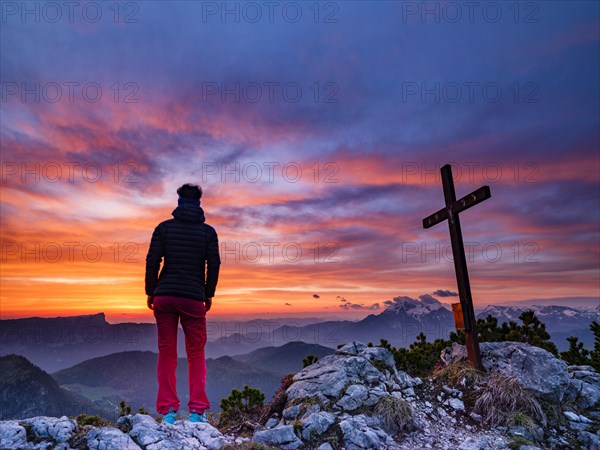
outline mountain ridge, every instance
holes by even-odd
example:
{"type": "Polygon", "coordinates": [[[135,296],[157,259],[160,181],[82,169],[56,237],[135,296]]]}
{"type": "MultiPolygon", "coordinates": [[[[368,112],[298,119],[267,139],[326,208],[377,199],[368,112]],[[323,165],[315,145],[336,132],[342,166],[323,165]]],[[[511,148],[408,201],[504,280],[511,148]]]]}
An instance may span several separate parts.
{"type": "Polygon", "coordinates": [[[84,411],[94,414],[99,411],[91,403],[67,390],[60,387],[51,375],[44,371],[21,355],[10,354],[0,357],[0,395],[0,419],[8,419],[40,415],[71,415],[79,411],[84,411]]]}
{"type": "MultiPolygon", "coordinates": [[[[279,346],[292,341],[302,341],[335,349],[337,345],[356,339],[376,343],[383,337],[395,346],[409,346],[420,332],[424,332],[429,341],[439,338],[446,339],[454,327],[454,321],[448,305],[427,294],[416,298],[398,296],[382,303],[388,307],[376,314],[370,314],[359,320],[327,320],[301,325],[294,325],[292,321],[278,327],[272,327],[277,322],[262,322],[258,319],[240,323],[233,328],[209,326],[209,338],[206,344],[205,353],[207,357],[217,358],[224,355],[238,355],[269,346],[279,346]],[[222,334],[214,339],[210,339],[210,333],[222,334]],[[266,323],[270,326],[261,327],[266,323]]],[[[44,318],[0,319],[0,356],[12,353],[22,355],[44,370],[53,372],[70,367],[85,360],[122,351],[157,351],[156,324],[127,322],[116,324],[107,323],[104,312],[90,315],[44,318]]],[[[540,318],[548,321],[547,328],[555,342],[561,350],[567,347],[566,338],[570,335],[576,336],[588,346],[593,343],[587,319],[580,321],[548,315],[540,318]]],[[[482,317],[487,308],[494,308],[500,316],[507,308],[532,309],[527,305],[513,305],[508,306],[496,305],[476,309],[477,316],[482,317]]],[[[178,340],[178,353],[184,355],[185,351],[183,330],[179,329],[178,340]]],[[[554,310],[575,315],[572,311],[585,309],[554,305],[554,310]]],[[[532,307],[541,313],[551,310],[547,304],[532,307]]],[[[518,315],[512,314],[506,319],[518,321],[518,315]]],[[[599,313],[594,317],[600,316],[600,310],[592,310],[591,314],[599,313]]]]}

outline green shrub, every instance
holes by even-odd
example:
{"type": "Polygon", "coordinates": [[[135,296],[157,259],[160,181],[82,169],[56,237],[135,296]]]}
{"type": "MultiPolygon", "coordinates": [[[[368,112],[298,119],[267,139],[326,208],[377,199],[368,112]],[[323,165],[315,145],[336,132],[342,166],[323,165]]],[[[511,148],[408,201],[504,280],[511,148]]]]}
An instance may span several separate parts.
{"type": "Polygon", "coordinates": [[[525,342],[530,344],[547,350],[556,355],[558,355],[558,351],[556,345],[550,341],[550,335],[546,330],[546,326],[536,316],[534,310],[526,310],[518,317],[522,322],[522,326],[517,326],[513,321],[509,322],[509,331],[504,340],[511,341],[525,342]]]}
{"type": "Polygon", "coordinates": [[[247,420],[258,421],[262,415],[263,411],[263,403],[265,396],[259,389],[251,388],[246,384],[241,392],[237,389],[233,389],[230,395],[226,398],[222,399],[220,406],[222,411],[219,421],[218,427],[227,427],[240,424],[247,420]]]}
{"type": "Polygon", "coordinates": [[[76,419],[77,424],[81,427],[87,425],[91,425],[95,427],[99,427],[106,426],[111,423],[100,417],[96,415],[92,416],[82,413],[77,416],[76,419]]]}
{"type": "MultiPolygon", "coordinates": [[[[546,330],[546,325],[538,319],[533,310],[526,310],[519,315],[520,325],[513,321],[505,322],[498,326],[498,319],[490,315],[482,319],[478,319],[476,324],[478,333],[479,341],[484,342],[492,342],[509,341],[522,342],[542,348],[558,356],[558,351],[556,345],[550,340],[551,336],[546,330]]],[[[464,345],[464,331],[450,332],[450,341],[459,343],[464,345]]]]}
{"type": "Polygon", "coordinates": [[[583,343],[578,342],[578,338],[572,336],[567,338],[569,345],[569,350],[560,353],[561,358],[570,365],[591,365],[598,372],[600,372],[600,325],[594,320],[589,327],[594,336],[594,348],[590,351],[584,348],[583,343]]]}
{"type": "Polygon", "coordinates": [[[119,404],[119,408],[118,417],[127,416],[125,415],[130,415],[132,410],[131,406],[127,405],[125,401],[123,399],[119,404]]]}
{"type": "Polygon", "coordinates": [[[239,444],[228,444],[221,448],[221,450],[278,450],[274,447],[273,447],[253,442],[249,441],[250,442],[243,442],[239,444]]]}
{"type": "Polygon", "coordinates": [[[265,396],[259,389],[251,388],[247,385],[245,385],[242,391],[235,389],[233,389],[229,397],[222,399],[220,406],[223,412],[239,409],[240,410],[252,410],[262,406],[265,396]]]}
{"type": "Polygon", "coordinates": [[[591,363],[590,352],[584,348],[583,343],[579,342],[577,337],[571,336],[566,339],[569,343],[569,349],[560,353],[560,357],[566,362],[570,365],[586,365],[591,363]]]}
{"type": "Polygon", "coordinates": [[[521,436],[516,436],[512,438],[512,440],[508,445],[509,449],[514,450],[519,450],[524,446],[535,446],[535,444],[521,436]]]}
{"type": "Polygon", "coordinates": [[[590,363],[594,368],[597,372],[600,372],[600,324],[595,321],[593,321],[590,328],[594,336],[594,349],[590,352],[591,359],[590,363]]]}
{"type": "Polygon", "coordinates": [[[303,362],[303,368],[305,368],[317,362],[319,358],[314,355],[310,354],[305,357],[302,362],[303,362]]]}
{"type": "Polygon", "coordinates": [[[386,348],[392,352],[395,362],[397,368],[406,372],[413,376],[425,376],[431,374],[436,364],[441,362],[440,357],[441,351],[451,344],[448,340],[436,339],[433,343],[427,342],[426,334],[420,333],[417,337],[416,341],[407,348],[393,348],[388,341],[382,339],[379,346],[386,348]]]}

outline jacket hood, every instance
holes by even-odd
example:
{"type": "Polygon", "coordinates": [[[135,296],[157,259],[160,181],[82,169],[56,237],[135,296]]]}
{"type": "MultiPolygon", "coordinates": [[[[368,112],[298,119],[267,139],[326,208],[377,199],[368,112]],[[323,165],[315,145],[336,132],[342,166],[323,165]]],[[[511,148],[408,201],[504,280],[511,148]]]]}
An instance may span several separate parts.
{"type": "Polygon", "coordinates": [[[191,223],[195,222],[199,222],[201,223],[205,222],[205,217],[203,209],[199,206],[194,205],[190,204],[182,204],[173,210],[172,214],[174,218],[182,221],[191,223]]]}

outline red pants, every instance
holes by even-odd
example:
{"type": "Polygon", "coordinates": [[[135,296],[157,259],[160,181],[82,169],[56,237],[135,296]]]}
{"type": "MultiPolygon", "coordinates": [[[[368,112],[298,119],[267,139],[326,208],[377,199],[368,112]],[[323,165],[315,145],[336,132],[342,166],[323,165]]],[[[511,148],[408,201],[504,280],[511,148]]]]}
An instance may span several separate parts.
{"type": "Polygon", "coordinates": [[[159,414],[166,414],[171,407],[175,411],[179,410],[180,404],[176,389],[177,344],[178,324],[180,319],[185,336],[185,343],[188,362],[189,401],[188,406],[190,413],[193,409],[198,413],[202,413],[211,407],[206,392],[206,366],[204,348],[207,340],[206,323],[206,311],[204,302],[188,298],[169,296],[155,296],[153,302],[158,334],[158,348],[159,352],[157,369],[158,385],[158,391],[156,407],[159,414]]]}

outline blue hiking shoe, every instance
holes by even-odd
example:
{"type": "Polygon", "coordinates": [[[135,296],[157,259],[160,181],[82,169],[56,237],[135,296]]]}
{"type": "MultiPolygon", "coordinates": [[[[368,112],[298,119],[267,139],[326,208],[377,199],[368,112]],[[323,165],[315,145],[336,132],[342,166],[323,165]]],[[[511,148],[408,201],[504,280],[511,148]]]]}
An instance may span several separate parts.
{"type": "Polygon", "coordinates": [[[191,415],[190,413],[189,421],[193,423],[205,423],[207,422],[207,418],[205,414],[203,413],[200,414],[195,411],[192,411],[191,415]]]}
{"type": "Polygon", "coordinates": [[[170,408],[169,412],[163,417],[163,422],[170,424],[174,424],[176,417],[177,412],[172,409],[174,408],[170,408]]]}

